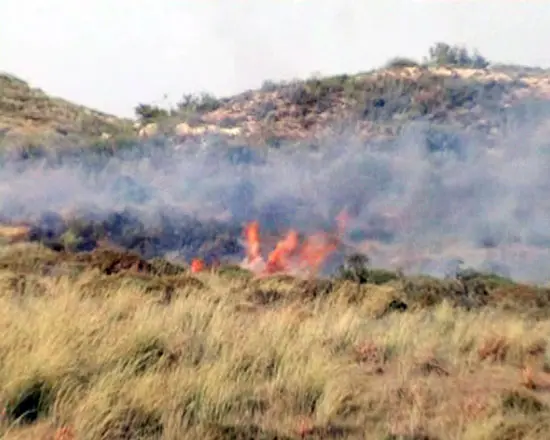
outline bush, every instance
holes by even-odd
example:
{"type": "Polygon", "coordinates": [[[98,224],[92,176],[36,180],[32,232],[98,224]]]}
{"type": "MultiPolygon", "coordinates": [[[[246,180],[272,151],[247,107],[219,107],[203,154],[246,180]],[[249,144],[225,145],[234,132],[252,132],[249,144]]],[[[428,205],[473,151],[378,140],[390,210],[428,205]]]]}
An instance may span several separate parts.
{"type": "Polygon", "coordinates": [[[177,108],[180,113],[201,113],[213,111],[217,110],[221,105],[221,101],[213,95],[207,93],[203,93],[199,95],[188,94],[184,95],[181,101],[177,103],[177,108]]]}
{"type": "Polygon", "coordinates": [[[416,61],[412,59],[404,57],[395,57],[388,61],[386,65],[387,68],[395,68],[414,67],[418,67],[419,65],[420,64],[416,61]]]}
{"type": "Polygon", "coordinates": [[[146,104],[139,104],[135,107],[134,111],[140,122],[145,123],[151,122],[156,120],[160,118],[166,117],[170,114],[168,111],[157,106],[146,104]]]}
{"type": "Polygon", "coordinates": [[[343,280],[353,281],[362,284],[370,283],[379,285],[384,284],[390,281],[398,279],[398,274],[392,271],[370,268],[370,259],[365,255],[357,253],[347,257],[346,260],[339,270],[339,278],[343,280]]]}
{"type": "Polygon", "coordinates": [[[456,45],[452,46],[446,43],[438,42],[429,49],[429,56],[427,60],[428,64],[439,66],[454,66],[478,68],[485,68],[489,66],[489,61],[485,58],[476,50],[471,55],[465,47],[456,45]]]}

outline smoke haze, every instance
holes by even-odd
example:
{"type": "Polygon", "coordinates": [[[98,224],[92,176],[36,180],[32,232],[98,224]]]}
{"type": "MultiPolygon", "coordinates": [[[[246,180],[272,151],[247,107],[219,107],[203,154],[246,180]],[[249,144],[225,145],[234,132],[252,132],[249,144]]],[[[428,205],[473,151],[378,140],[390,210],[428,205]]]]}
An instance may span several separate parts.
{"type": "MultiPolygon", "coordinates": [[[[506,137],[495,142],[483,134],[470,131],[446,131],[434,142],[434,130],[426,123],[409,124],[396,140],[365,145],[349,135],[326,141],[315,149],[302,146],[285,145],[278,149],[228,148],[213,138],[178,144],[167,138],[155,147],[144,144],[99,163],[91,153],[76,160],[58,158],[54,161],[7,159],[0,171],[0,209],[5,220],[40,222],[46,212],[72,213],[97,219],[125,211],[130,212],[148,228],[159,229],[165,220],[215,222],[220,232],[237,235],[246,221],[259,220],[262,231],[280,233],[292,227],[304,233],[333,228],[336,215],[346,208],[352,217],[346,235],[347,245],[370,255],[376,266],[400,266],[410,272],[422,272],[440,276],[446,275],[460,259],[467,266],[499,272],[521,280],[545,282],[548,271],[548,246],[550,242],[550,202],[548,196],[550,185],[550,143],[541,128],[550,108],[533,105],[506,117],[506,137]]],[[[167,239],[163,245],[166,253],[182,251],[167,239]]],[[[236,245],[229,252],[240,258],[243,250],[236,245]]],[[[183,255],[189,259],[196,246],[183,255]]]]}

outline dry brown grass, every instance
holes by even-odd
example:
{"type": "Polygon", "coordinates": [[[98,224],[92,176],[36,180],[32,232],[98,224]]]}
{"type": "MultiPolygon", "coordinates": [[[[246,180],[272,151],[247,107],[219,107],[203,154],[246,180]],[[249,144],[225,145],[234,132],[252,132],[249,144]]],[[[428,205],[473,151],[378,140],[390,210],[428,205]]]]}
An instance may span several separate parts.
{"type": "Polygon", "coordinates": [[[299,282],[286,277],[257,280],[228,271],[223,273],[179,274],[161,277],[128,271],[107,276],[99,268],[44,272],[37,269],[42,264],[52,265],[52,253],[31,246],[12,245],[2,251],[0,275],[0,400],[3,409],[0,433],[4,439],[276,439],[310,438],[391,439],[540,439],[550,434],[547,338],[550,332],[550,319],[533,320],[520,313],[485,307],[469,311],[452,307],[447,301],[428,308],[411,307],[407,312],[380,313],[399,292],[399,284],[357,286],[349,282],[299,282]]]}

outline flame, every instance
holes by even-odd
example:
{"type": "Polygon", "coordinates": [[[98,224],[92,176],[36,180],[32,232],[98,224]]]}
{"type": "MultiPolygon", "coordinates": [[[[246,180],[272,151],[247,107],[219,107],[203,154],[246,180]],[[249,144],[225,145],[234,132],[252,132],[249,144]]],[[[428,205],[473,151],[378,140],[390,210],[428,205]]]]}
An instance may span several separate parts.
{"type": "Polygon", "coordinates": [[[306,239],[301,251],[301,258],[303,265],[316,272],[325,261],[330,254],[337,250],[339,242],[336,237],[331,237],[326,234],[314,234],[306,239]]]}
{"type": "Polygon", "coordinates": [[[341,237],[347,228],[350,217],[347,211],[343,210],[336,218],[336,232],[332,234],[320,232],[307,237],[301,241],[298,232],[292,229],[276,244],[274,249],[269,254],[265,261],[261,254],[261,241],[258,221],[254,221],[245,226],[245,231],[247,251],[246,264],[248,268],[261,275],[266,275],[278,273],[286,273],[298,271],[317,271],[331,254],[338,249],[341,237]]]}
{"type": "Polygon", "coordinates": [[[284,238],[278,242],[274,250],[269,254],[266,266],[266,272],[271,274],[272,273],[287,271],[289,268],[289,258],[294,255],[299,245],[298,234],[295,230],[290,230],[284,238]]]}
{"type": "Polygon", "coordinates": [[[261,248],[260,243],[259,226],[259,222],[252,222],[245,227],[245,231],[247,247],[247,257],[248,263],[252,263],[262,258],[260,252],[261,248]]]}
{"type": "MultiPolygon", "coordinates": [[[[269,275],[279,273],[314,272],[318,270],[332,253],[338,249],[341,241],[341,237],[347,229],[350,217],[347,211],[343,209],[336,218],[336,231],[332,233],[318,232],[301,240],[298,231],[290,229],[283,238],[278,241],[265,260],[261,252],[262,247],[259,222],[255,221],[251,222],[245,226],[244,231],[246,246],[246,258],[243,264],[258,275],[269,275]]],[[[203,272],[206,268],[204,260],[196,258],[192,261],[190,269],[192,273],[203,272]]],[[[215,262],[211,267],[216,267],[220,262],[215,262]]]]}
{"type": "Polygon", "coordinates": [[[198,258],[194,258],[191,264],[191,272],[194,273],[202,272],[205,268],[205,265],[203,260],[198,258]]]}

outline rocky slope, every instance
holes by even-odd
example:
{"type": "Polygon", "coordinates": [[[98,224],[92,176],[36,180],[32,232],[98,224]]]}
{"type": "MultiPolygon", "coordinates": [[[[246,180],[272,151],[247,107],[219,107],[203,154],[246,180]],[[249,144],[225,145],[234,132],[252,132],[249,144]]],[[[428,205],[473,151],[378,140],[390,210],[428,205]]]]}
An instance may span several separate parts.
{"type": "MultiPolygon", "coordinates": [[[[356,135],[363,139],[394,137],[411,121],[428,121],[434,124],[481,132],[493,136],[500,134],[510,115],[521,110],[528,103],[550,102],[550,73],[540,69],[498,67],[489,69],[408,66],[387,68],[356,75],[344,75],[278,84],[266,82],[262,88],[219,101],[219,106],[214,110],[195,115],[191,123],[172,118],[171,133],[183,136],[195,136],[210,132],[218,132],[242,139],[254,144],[323,139],[344,133],[356,135]]],[[[150,136],[158,132],[159,123],[152,122],[140,129],[143,136],[150,136]]],[[[166,133],[166,121],[162,127],[166,133]]]]}
{"type": "Polygon", "coordinates": [[[550,73],[541,69],[518,67],[498,67],[483,69],[447,67],[395,66],[355,75],[347,75],[277,83],[266,81],[261,88],[218,100],[205,111],[199,109],[192,112],[174,112],[169,116],[137,123],[110,115],[50,96],[12,75],[0,73],[0,130],[5,141],[24,137],[27,141],[38,138],[45,143],[48,138],[109,138],[119,135],[149,137],[159,134],[180,137],[198,137],[213,133],[251,144],[276,145],[281,142],[312,141],[345,133],[356,135],[362,139],[395,137],[411,121],[428,121],[432,124],[449,126],[483,132],[493,136],[501,134],[507,116],[528,103],[550,101],[550,73]]]}

